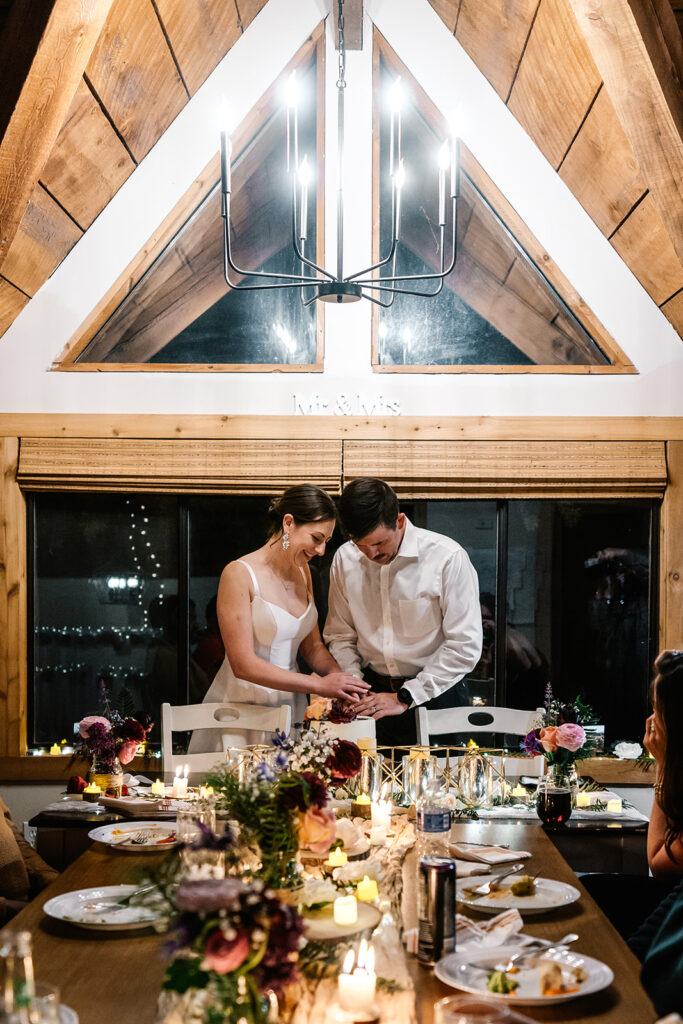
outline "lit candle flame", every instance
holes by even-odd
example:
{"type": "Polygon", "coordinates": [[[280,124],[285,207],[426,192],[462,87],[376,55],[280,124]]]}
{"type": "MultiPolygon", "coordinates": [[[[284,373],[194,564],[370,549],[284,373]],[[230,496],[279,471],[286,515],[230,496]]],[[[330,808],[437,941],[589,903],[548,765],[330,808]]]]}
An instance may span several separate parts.
{"type": "Polygon", "coordinates": [[[342,973],[346,974],[350,974],[353,968],[354,960],[354,952],[351,948],[347,953],[344,959],[342,969],[342,973]]]}

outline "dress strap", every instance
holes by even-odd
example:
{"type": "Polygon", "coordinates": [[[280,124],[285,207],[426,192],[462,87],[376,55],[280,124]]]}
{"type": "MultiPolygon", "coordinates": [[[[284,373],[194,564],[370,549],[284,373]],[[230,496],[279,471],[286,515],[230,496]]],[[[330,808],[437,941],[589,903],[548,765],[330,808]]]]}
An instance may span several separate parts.
{"type": "Polygon", "coordinates": [[[252,567],[245,561],[241,559],[238,559],[237,562],[245,566],[250,574],[254,588],[255,596],[260,596],[258,580],[252,567]]]}

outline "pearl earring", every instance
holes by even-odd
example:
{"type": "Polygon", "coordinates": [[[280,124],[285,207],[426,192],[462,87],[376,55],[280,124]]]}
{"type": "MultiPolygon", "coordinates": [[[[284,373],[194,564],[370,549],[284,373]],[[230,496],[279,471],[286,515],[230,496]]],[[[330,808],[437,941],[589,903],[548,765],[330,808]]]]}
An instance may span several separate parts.
{"type": "Polygon", "coordinates": [[[282,547],[285,551],[290,547],[289,534],[284,532],[282,539],[282,547]]]}

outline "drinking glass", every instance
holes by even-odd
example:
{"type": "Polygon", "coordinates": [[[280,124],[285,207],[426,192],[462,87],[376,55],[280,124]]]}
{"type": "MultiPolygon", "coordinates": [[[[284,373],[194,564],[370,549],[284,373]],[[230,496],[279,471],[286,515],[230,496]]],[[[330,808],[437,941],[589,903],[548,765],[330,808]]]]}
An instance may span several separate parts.
{"type": "Polygon", "coordinates": [[[221,878],[225,876],[225,855],[223,851],[199,844],[202,834],[200,823],[216,833],[216,821],[215,800],[199,800],[185,803],[177,809],[177,837],[185,845],[181,852],[181,860],[186,874],[192,877],[206,877],[221,878]]]}
{"type": "Polygon", "coordinates": [[[507,1024],[510,1018],[510,1010],[506,1007],[483,1000],[475,996],[453,996],[442,999],[434,1005],[434,1024],[507,1024]]]}
{"type": "Polygon", "coordinates": [[[568,780],[557,781],[548,775],[539,783],[537,801],[537,814],[545,825],[562,825],[570,818],[572,810],[572,792],[568,780]]]}
{"type": "Polygon", "coordinates": [[[60,995],[58,987],[41,982],[35,982],[35,992],[28,1009],[28,1017],[31,1024],[60,1024],[60,995]]]}

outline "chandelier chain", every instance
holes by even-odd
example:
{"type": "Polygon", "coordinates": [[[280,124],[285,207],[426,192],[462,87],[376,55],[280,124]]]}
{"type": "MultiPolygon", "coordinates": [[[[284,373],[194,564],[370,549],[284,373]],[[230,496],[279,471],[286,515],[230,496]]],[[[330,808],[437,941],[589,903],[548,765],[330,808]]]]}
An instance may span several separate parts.
{"type": "Polygon", "coordinates": [[[344,0],[338,0],[338,78],[336,85],[338,89],[344,89],[346,86],[345,76],[346,64],[346,58],[344,32],[344,21],[343,6],[344,0]]]}

